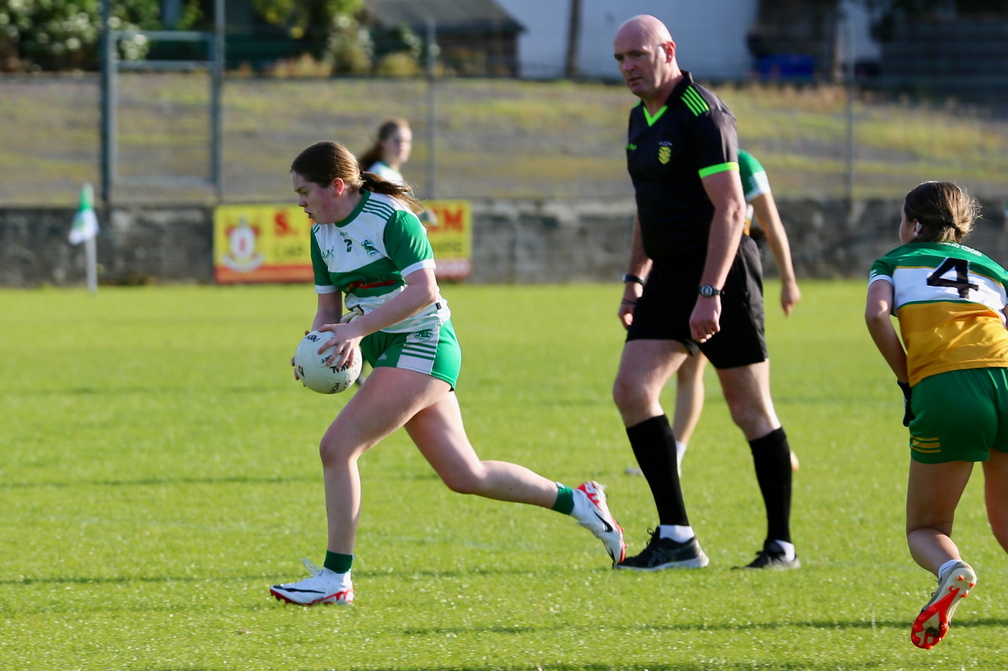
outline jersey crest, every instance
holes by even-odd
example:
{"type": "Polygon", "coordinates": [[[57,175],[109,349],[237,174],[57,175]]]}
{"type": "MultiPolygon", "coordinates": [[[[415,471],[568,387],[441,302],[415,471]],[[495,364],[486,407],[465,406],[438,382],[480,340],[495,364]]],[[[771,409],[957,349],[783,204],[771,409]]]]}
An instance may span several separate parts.
{"type": "Polygon", "coordinates": [[[659,143],[658,152],[658,159],[661,164],[664,165],[668,163],[671,157],[672,142],[663,141],[659,143]]]}

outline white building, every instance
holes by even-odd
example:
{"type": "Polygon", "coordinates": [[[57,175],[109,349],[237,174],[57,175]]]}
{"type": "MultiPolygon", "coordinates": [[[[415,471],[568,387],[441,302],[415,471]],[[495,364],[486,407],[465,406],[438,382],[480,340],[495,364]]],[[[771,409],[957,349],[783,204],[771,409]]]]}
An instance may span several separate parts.
{"type": "MultiPolygon", "coordinates": [[[[702,79],[739,78],[747,75],[753,64],[745,39],[756,17],[758,0],[582,0],[580,38],[578,44],[578,70],[580,76],[607,79],[619,79],[619,74],[612,52],[613,38],[618,27],[627,19],[639,14],[653,14],[667,25],[677,46],[679,65],[702,79]]],[[[497,4],[526,27],[519,39],[519,59],[522,76],[528,78],[550,78],[563,76],[566,57],[570,0],[496,0],[497,4]]]]}
{"type": "MultiPolygon", "coordinates": [[[[679,65],[701,79],[744,79],[752,72],[754,65],[746,40],[757,19],[760,0],[582,0],[580,38],[578,42],[578,76],[605,79],[619,79],[619,73],[612,55],[612,43],[615,32],[623,21],[637,14],[653,14],[667,25],[677,46],[679,65]]],[[[518,55],[521,76],[528,78],[551,78],[564,76],[571,0],[495,0],[499,6],[525,26],[526,30],[519,36],[518,55]]],[[[853,20],[855,58],[878,57],[878,46],[868,35],[869,16],[858,0],[838,0],[842,12],[853,20]]]]}

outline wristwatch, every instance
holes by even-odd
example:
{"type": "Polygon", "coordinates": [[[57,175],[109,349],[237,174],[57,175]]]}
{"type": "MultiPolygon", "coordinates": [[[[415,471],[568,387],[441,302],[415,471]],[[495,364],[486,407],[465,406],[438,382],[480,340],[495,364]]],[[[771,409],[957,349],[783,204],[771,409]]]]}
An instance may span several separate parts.
{"type": "Polygon", "coordinates": [[[624,273],[622,277],[622,283],[633,282],[641,285],[645,285],[645,280],[642,278],[636,275],[624,273]]]}
{"type": "Polygon", "coordinates": [[[710,298],[709,297],[719,296],[722,294],[722,290],[718,289],[713,286],[708,284],[709,285],[703,285],[699,287],[699,296],[710,298]]]}

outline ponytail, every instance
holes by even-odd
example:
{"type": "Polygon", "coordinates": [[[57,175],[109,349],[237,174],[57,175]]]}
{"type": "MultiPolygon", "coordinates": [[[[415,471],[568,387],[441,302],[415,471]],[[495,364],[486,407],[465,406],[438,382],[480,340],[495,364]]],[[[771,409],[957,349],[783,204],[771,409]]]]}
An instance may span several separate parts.
{"type": "Polygon", "coordinates": [[[404,202],[415,215],[424,212],[425,208],[412,194],[412,188],[408,185],[402,185],[386,180],[373,172],[363,171],[361,175],[361,184],[359,189],[390,196],[404,202]]]}
{"type": "Polygon", "coordinates": [[[426,209],[412,194],[412,188],[407,185],[401,185],[384,179],[375,173],[363,171],[356,157],[345,147],[334,142],[319,142],[302,151],[291,164],[291,171],[299,174],[309,181],[324,186],[329,184],[336,178],[342,179],[348,188],[357,191],[365,190],[394,197],[406,204],[413,213],[418,215],[426,209]]]}

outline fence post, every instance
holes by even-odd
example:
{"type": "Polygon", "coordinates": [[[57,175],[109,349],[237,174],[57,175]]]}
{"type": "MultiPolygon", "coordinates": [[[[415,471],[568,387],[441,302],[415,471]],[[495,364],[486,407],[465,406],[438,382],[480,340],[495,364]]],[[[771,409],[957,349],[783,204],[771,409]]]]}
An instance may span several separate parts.
{"type": "Polygon", "coordinates": [[[428,115],[427,124],[428,140],[427,199],[433,199],[437,197],[436,184],[436,94],[435,90],[436,66],[438,47],[436,41],[436,21],[430,17],[427,21],[427,68],[428,90],[428,115]]]}

